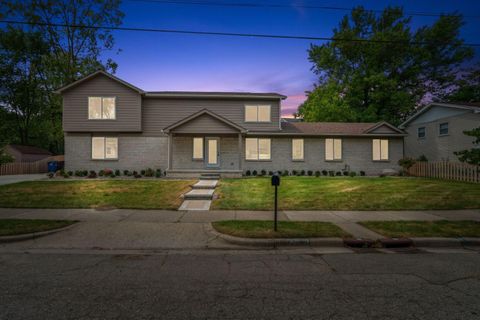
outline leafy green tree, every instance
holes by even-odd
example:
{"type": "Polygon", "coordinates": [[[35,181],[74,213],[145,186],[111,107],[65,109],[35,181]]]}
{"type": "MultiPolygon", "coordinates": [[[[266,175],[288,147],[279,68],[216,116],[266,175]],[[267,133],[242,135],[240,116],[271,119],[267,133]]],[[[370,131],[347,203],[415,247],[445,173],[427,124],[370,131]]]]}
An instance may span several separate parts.
{"type": "Polygon", "coordinates": [[[10,155],[5,152],[5,148],[3,147],[1,148],[0,149],[0,165],[3,164],[9,163],[15,161],[15,159],[14,157],[10,155]]]}
{"type": "Polygon", "coordinates": [[[120,0],[33,0],[27,1],[11,0],[5,2],[6,11],[8,16],[18,17],[32,25],[24,27],[24,31],[32,32],[41,36],[47,44],[49,51],[43,58],[42,63],[43,68],[42,73],[43,81],[42,85],[48,93],[45,98],[45,103],[42,108],[43,122],[38,125],[42,132],[43,146],[55,152],[63,152],[63,135],[61,121],[62,117],[61,100],[59,96],[52,93],[53,90],[95,71],[101,69],[114,73],[118,65],[111,59],[102,60],[102,55],[107,51],[114,49],[114,38],[110,30],[94,28],[101,26],[109,26],[114,27],[120,25],[124,15],[120,9],[120,0]],[[57,23],[62,26],[52,26],[57,23]]]}
{"type": "Polygon", "coordinates": [[[453,102],[480,102],[480,65],[471,72],[467,73],[462,77],[458,80],[457,85],[455,90],[446,97],[446,100],[453,102]]]}
{"type": "MultiPolygon", "coordinates": [[[[442,96],[455,82],[457,71],[461,64],[473,56],[473,49],[463,46],[463,41],[459,36],[460,28],[463,24],[461,16],[456,14],[442,16],[430,26],[423,26],[413,31],[410,18],[405,16],[402,8],[388,7],[380,15],[357,6],[350,15],[344,17],[333,31],[333,41],[320,45],[312,44],[309,50],[309,59],[313,64],[313,70],[319,77],[318,86],[321,87],[327,83],[334,83],[338,90],[323,90],[322,95],[334,95],[333,99],[326,97],[319,100],[342,99],[342,108],[350,108],[351,112],[342,112],[349,116],[354,113],[357,121],[374,121],[385,120],[397,125],[411,115],[428,95],[434,98],[442,96]]],[[[326,113],[309,110],[323,107],[309,101],[311,96],[299,111],[300,116],[317,113],[318,117],[309,119],[317,121],[328,119],[323,117],[326,113]]],[[[351,120],[347,117],[341,121],[351,120]]]]}
{"type": "Polygon", "coordinates": [[[470,149],[456,152],[453,153],[458,156],[459,160],[462,162],[466,162],[470,164],[476,165],[480,165],[480,127],[478,127],[478,128],[470,130],[464,131],[464,134],[476,138],[473,142],[473,144],[479,146],[470,149]]]}

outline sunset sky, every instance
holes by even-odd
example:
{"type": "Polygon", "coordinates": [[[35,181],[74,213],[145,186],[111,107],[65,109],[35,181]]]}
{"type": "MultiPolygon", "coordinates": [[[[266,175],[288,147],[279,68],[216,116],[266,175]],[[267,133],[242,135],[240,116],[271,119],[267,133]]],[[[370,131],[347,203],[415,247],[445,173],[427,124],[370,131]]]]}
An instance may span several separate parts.
{"type": "MultiPolygon", "coordinates": [[[[120,65],[115,75],[145,90],[235,91],[276,92],[284,94],[289,97],[283,104],[283,116],[290,116],[305,98],[305,91],[311,89],[316,77],[307,58],[307,51],[312,41],[196,35],[165,34],[160,33],[115,31],[116,47],[122,52],[105,52],[104,56],[113,58],[120,65]]],[[[210,6],[160,3],[154,0],[124,0],[122,6],[125,15],[123,27],[159,28],[204,31],[314,36],[332,36],[332,30],[347,11],[291,7],[285,8],[210,6]]],[[[287,1],[219,0],[210,2],[314,5],[344,7],[362,5],[368,9],[382,9],[386,4],[403,5],[407,12],[449,13],[456,10],[466,15],[480,15],[480,1],[409,1],[287,1]]],[[[467,42],[479,42],[480,17],[468,17],[461,33],[467,42]]],[[[432,23],[436,17],[414,16],[413,27],[432,23]]]]}

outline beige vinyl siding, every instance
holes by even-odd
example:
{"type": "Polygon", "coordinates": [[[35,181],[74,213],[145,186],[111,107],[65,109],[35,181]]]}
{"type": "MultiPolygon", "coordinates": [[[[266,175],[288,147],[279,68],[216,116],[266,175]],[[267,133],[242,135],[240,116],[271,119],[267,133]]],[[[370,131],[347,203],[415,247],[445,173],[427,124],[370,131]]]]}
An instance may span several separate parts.
{"type": "MultiPolygon", "coordinates": [[[[227,119],[248,130],[255,131],[279,131],[279,100],[263,100],[227,99],[218,100],[210,99],[182,99],[144,98],[143,103],[143,134],[149,136],[158,136],[162,135],[162,129],[191,115],[205,108],[227,119]],[[271,122],[260,123],[245,122],[245,105],[254,105],[267,104],[271,105],[271,122]]],[[[208,123],[206,128],[199,121],[198,126],[202,126],[202,129],[210,129],[208,123]]]]}
{"type": "Polygon", "coordinates": [[[142,129],[142,112],[141,108],[142,100],[141,95],[135,91],[101,74],[93,78],[69,89],[63,93],[63,128],[65,132],[91,132],[95,131],[112,132],[140,132],[142,129]],[[89,97],[110,97],[115,98],[115,119],[89,119],[89,110],[88,105],[89,97]]]}

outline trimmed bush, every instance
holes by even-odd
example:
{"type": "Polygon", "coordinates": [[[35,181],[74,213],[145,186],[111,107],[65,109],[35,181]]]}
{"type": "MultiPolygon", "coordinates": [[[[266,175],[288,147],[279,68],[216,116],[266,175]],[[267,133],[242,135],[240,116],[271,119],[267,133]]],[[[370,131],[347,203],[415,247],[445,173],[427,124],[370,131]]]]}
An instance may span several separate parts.
{"type": "Polygon", "coordinates": [[[365,176],[366,175],[365,171],[360,171],[360,176],[365,176]]]}
{"type": "Polygon", "coordinates": [[[352,171],[349,173],[350,178],[351,177],[355,177],[357,175],[356,172],[352,171]]]}
{"type": "Polygon", "coordinates": [[[292,170],[292,174],[293,176],[297,176],[298,174],[297,170],[292,170]]]}
{"type": "Polygon", "coordinates": [[[328,171],[329,176],[331,176],[331,177],[335,176],[335,171],[328,171]]]}
{"type": "Polygon", "coordinates": [[[147,177],[153,177],[155,173],[153,170],[154,169],[149,168],[148,167],[145,171],[144,175],[147,177]]]}
{"type": "Polygon", "coordinates": [[[49,178],[53,178],[55,175],[56,174],[52,172],[48,172],[50,173],[47,173],[47,175],[49,178]]]}
{"type": "Polygon", "coordinates": [[[252,173],[253,176],[257,176],[258,174],[256,170],[253,170],[252,173]]]}
{"type": "Polygon", "coordinates": [[[320,177],[321,174],[320,171],[316,170],[318,171],[315,171],[315,177],[320,177]]]}
{"type": "Polygon", "coordinates": [[[74,174],[76,175],[74,176],[81,177],[83,176],[83,172],[78,170],[76,170],[74,174]]]}
{"type": "Polygon", "coordinates": [[[322,174],[323,176],[327,176],[328,175],[328,171],[326,170],[322,170],[322,174]]]}
{"type": "Polygon", "coordinates": [[[343,171],[343,175],[345,176],[348,176],[349,174],[349,172],[347,171],[343,171]]]}
{"type": "Polygon", "coordinates": [[[113,170],[111,169],[106,169],[102,170],[104,171],[104,176],[111,176],[109,175],[113,174],[113,170]]]}
{"type": "Polygon", "coordinates": [[[155,177],[158,178],[160,178],[162,175],[162,170],[161,169],[157,169],[155,173],[155,177]]]}
{"type": "Polygon", "coordinates": [[[83,170],[82,174],[83,172],[83,176],[87,176],[88,175],[88,171],[87,170],[83,170]]]}
{"type": "Polygon", "coordinates": [[[261,171],[261,176],[265,176],[267,173],[267,171],[263,169],[261,171]]]}
{"type": "Polygon", "coordinates": [[[342,174],[342,172],[338,171],[336,172],[336,176],[341,176],[342,174]]]}
{"type": "Polygon", "coordinates": [[[136,177],[137,179],[142,177],[142,175],[141,175],[137,173],[137,174],[134,175],[135,179],[136,177]]]}
{"type": "Polygon", "coordinates": [[[121,172],[118,168],[116,171],[115,169],[115,174],[116,176],[120,176],[121,174],[121,172]]]}
{"type": "Polygon", "coordinates": [[[69,176],[73,176],[73,172],[72,171],[68,171],[67,174],[69,176]]]}
{"type": "Polygon", "coordinates": [[[97,173],[95,171],[91,170],[88,175],[88,178],[97,178],[97,173]]]}
{"type": "Polygon", "coordinates": [[[102,176],[101,177],[105,175],[105,174],[104,170],[100,170],[98,174],[98,176],[102,176]]]}
{"type": "Polygon", "coordinates": [[[301,170],[300,173],[301,176],[305,176],[306,173],[305,170],[301,170]]]}
{"type": "Polygon", "coordinates": [[[140,173],[142,176],[145,176],[146,170],[141,170],[140,173]]]}
{"type": "Polygon", "coordinates": [[[128,176],[130,172],[128,171],[130,170],[124,170],[123,173],[125,176],[128,176]]]}
{"type": "Polygon", "coordinates": [[[289,171],[288,170],[284,170],[282,173],[282,176],[288,176],[289,175],[289,171]]]}
{"type": "Polygon", "coordinates": [[[312,170],[308,170],[307,172],[308,176],[312,176],[313,175],[313,171],[312,170]]]}
{"type": "Polygon", "coordinates": [[[112,173],[108,175],[108,177],[113,178],[117,177],[116,176],[115,173],[112,173]]]}
{"type": "Polygon", "coordinates": [[[246,170],[245,175],[247,176],[251,176],[251,171],[250,170],[246,170]]]}
{"type": "Polygon", "coordinates": [[[138,174],[138,172],[137,171],[133,171],[132,174],[133,176],[137,176],[138,174]]]}
{"type": "Polygon", "coordinates": [[[274,172],[273,171],[269,171],[268,174],[269,176],[273,176],[274,174],[274,172]]]}

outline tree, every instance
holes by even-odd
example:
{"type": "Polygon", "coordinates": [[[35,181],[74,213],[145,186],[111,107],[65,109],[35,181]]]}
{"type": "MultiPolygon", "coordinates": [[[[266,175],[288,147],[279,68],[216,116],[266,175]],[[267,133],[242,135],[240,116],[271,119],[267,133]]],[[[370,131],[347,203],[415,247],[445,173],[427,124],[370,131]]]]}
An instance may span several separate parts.
{"type": "Polygon", "coordinates": [[[40,125],[44,142],[44,146],[55,152],[61,152],[63,148],[63,134],[61,125],[62,113],[60,96],[52,94],[53,90],[80,78],[99,69],[115,72],[117,64],[111,59],[102,60],[103,52],[114,49],[114,39],[110,30],[94,28],[91,27],[108,26],[114,27],[120,25],[124,15],[119,8],[121,0],[62,0],[56,1],[48,0],[12,1],[6,3],[8,14],[30,23],[23,31],[38,34],[47,43],[49,50],[42,60],[43,71],[43,86],[48,92],[45,103],[42,107],[43,121],[40,125]],[[60,23],[61,27],[51,25],[60,23]]]}
{"type": "MultiPolygon", "coordinates": [[[[423,26],[412,32],[411,19],[403,15],[403,9],[396,7],[388,7],[379,15],[360,7],[353,9],[349,16],[345,16],[333,31],[333,40],[322,45],[311,45],[309,52],[309,59],[313,64],[313,70],[319,77],[318,84],[319,88],[328,83],[334,83],[337,90],[323,90],[322,95],[333,95],[335,100],[341,94],[342,106],[352,110],[346,115],[355,114],[356,121],[376,121],[385,120],[397,125],[408,117],[424,100],[427,95],[434,97],[441,96],[454,84],[459,66],[473,56],[473,49],[463,46],[463,41],[459,37],[459,30],[463,23],[461,16],[457,14],[442,16],[431,26],[423,26]]],[[[299,115],[317,112],[309,109],[323,108],[309,101],[310,95],[304,107],[299,110],[299,115]]],[[[328,97],[320,99],[332,100],[328,97]]],[[[340,120],[348,121],[348,117],[340,120]]],[[[315,120],[325,120],[321,117],[315,120]]]]}
{"type": "Polygon", "coordinates": [[[446,100],[453,102],[480,102],[480,65],[472,71],[468,73],[459,79],[457,83],[456,89],[446,97],[446,100]]]}
{"type": "Polygon", "coordinates": [[[459,151],[453,153],[458,156],[459,160],[462,162],[466,162],[470,164],[476,165],[480,165],[480,126],[478,128],[470,130],[464,131],[464,134],[476,138],[473,142],[474,145],[478,145],[479,147],[475,147],[468,150],[459,151]]]}

